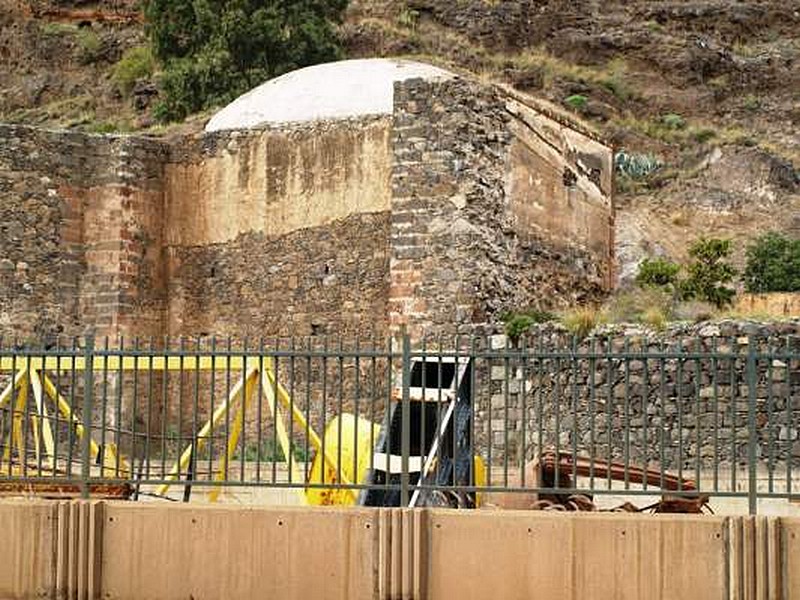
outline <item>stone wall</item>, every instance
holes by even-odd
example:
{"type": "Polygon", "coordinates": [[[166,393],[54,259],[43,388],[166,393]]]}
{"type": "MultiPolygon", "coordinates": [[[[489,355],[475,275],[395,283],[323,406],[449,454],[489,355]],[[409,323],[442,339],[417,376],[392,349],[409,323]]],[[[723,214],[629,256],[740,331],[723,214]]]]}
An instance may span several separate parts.
{"type": "MultiPolygon", "coordinates": [[[[697,467],[705,471],[719,463],[721,476],[726,476],[747,462],[749,402],[748,354],[755,351],[755,412],[758,434],[756,451],[761,467],[771,466],[779,479],[785,472],[787,460],[800,464],[800,423],[796,420],[800,392],[800,320],[768,325],[733,321],[697,325],[675,326],[661,334],[617,326],[576,343],[560,326],[544,326],[524,343],[535,356],[526,361],[514,359],[479,359],[479,366],[485,375],[478,396],[478,429],[486,452],[490,433],[495,465],[509,455],[513,462],[534,456],[539,448],[551,448],[605,459],[628,460],[635,466],[659,466],[692,474],[697,467]]],[[[503,335],[494,337],[495,347],[507,343],[503,335]]]]}
{"type": "Polygon", "coordinates": [[[206,134],[175,147],[166,171],[167,241],[169,285],[168,333],[173,336],[207,334],[260,336],[330,334],[348,336],[386,334],[389,252],[388,224],[389,196],[389,120],[371,117],[360,121],[324,122],[303,126],[206,134]]]}
{"type": "Polygon", "coordinates": [[[88,331],[114,333],[134,325],[142,333],[157,333],[163,302],[163,284],[159,270],[161,173],[165,148],[160,143],[142,138],[126,138],[46,131],[28,127],[0,126],[0,223],[1,287],[0,333],[33,339],[51,339],[57,334],[76,335],[88,331]]]}
{"type": "Polygon", "coordinates": [[[413,334],[450,328],[456,325],[496,322],[503,311],[528,306],[551,307],[596,299],[609,290],[613,248],[613,204],[611,198],[611,149],[577,130],[572,131],[551,116],[509,94],[507,90],[462,79],[443,82],[408,81],[396,85],[393,139],[390,318],[393,329],[409,324],[413,334]]]}
{"type": "Polygon", "coordinates": [[[255,336],[333,334],[347,337],[395,334],[408,324],[412,333],[494,322],[503,311],[537,304],[544,308],[592,299],[604,294],[611,263],[610,150],[585,132],[508,90],[459,77],[440,82],[409,81],[396,85],[394,116],[294,124],[160,140],[131,136],[100,136],[5,126],[0,129],[0,188],[3,194],[0,330],[32,337],[93,331],[100,335],[179,336],[205,334],[255,336]]]}
{"type": "Polygon", "coordinates": [[[373,332],[380,336],[386,335],[389,258],[388,235],[388,213],[353,215],[324,227],[307,228],[276,238],[260,233],[246,233],[227,244],[169,248],[169,330],[172,335],[229,334],[252,337],[282,335],[304,336],[329,334],[351,338],[373,332]]]}

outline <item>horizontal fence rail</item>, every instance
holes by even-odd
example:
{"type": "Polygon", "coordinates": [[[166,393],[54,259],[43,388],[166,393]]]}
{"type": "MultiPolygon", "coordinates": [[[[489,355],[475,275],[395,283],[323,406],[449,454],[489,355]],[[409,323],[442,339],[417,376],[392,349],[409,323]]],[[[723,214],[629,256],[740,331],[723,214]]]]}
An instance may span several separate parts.
{"type": "Polygon", "coordinates": [[[800,344],[796,335],[768,341],[753,337],[685,339],[654,343],[631,339],[575,339],[556,345],[535,339],[512,343],[501,337],[461,337],[413,342],[409,339],[373,341],[314,338],[234,343],[231,339],[99,341],[89,338],[45,346],[0,347],[0,492],[50,495],[93,494],[188,501],[199,496],[215,501],[224,488],[240,501],[297,501],[310,504],[451,505],[590,502],[600,506],[629,501],[641,505],[664,497],[741,499],[753,514],[760,499],[793,499],[797,497],[800,454],[800,344]]]}

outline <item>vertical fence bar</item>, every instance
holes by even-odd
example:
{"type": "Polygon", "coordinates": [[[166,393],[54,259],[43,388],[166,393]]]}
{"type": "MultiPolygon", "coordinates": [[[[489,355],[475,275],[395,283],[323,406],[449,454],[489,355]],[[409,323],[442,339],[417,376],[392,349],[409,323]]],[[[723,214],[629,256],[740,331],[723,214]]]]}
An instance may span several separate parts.
{"type": "Polygon", "coordinates": [[[757,514],[757,493],[756,460],[757,429],[756,418],[756,394],[757,374],[755,338],[750,335],[748,346],[747,374],[748,388],[748,473],[749,477],[748,494],[749,513],[753,515],[757,514]]]}
{"type": "Polygon", "coordinates": [[[408,334],[404,331],[403,333],[402,358],[402,396],[401,415],[402,419],[401,434],[401,506],[407,507],[409,503],[409,485],[410,481],[409,466],[410,442],[410,378],[411,374],[410,341],[408,334]]]}
{"type": "Polygon", "coordinates": [[[93,395],[94,373],[93,369],[94,339],[94,335],[87,335],[85,339],[84,358],[84,393],[82,415],[83,428],[82,445],[83,452],[82,461],[81,488],[81,496],[85,499],[89,499],[90,457],[90,428],[92,419],[91,414],[93,402],[93,395]]]}

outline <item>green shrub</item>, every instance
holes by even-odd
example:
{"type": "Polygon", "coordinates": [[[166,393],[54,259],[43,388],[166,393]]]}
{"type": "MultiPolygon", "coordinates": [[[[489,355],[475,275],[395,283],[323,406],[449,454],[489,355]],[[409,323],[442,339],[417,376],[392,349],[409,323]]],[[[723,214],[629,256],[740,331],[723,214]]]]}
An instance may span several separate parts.
{"type": "Polygon", "coordinates": [[[698,129],[693,129],[691,132],[693,139],[699,143],[704,143],[717,136],[717,132],[710,128],[700,128],[698,129]]]}
{"type": "Polygon", "coordinates": [[[517,341],[522,335],[530,330],[533,325],[555,320],[556,316],[549,312],[537,309],[529,309],[522,313],[509,312],[500,317],[503,322],[506,335],[513,341],[517,341]]]}
{"type": "Polygon", "coordinates": [[[770,232],[761,236],[749,245],[746,251],[746,265],[742,279],[748,292],[758,293],[773,292],[800,292],[800,239],[790,239],[776,232],[770,232]]]}
{"type": "Polygon", "coordinates": [[[101,57],[104,46],[102,39],[90,28],[83,28],[78,31],[77,40],[80,61],[86,64],[94,63],[101,57]]]}
{"type": "Polygon", "coordinates": [[[687,267],[688,276],[680,285],[682,295],[685,300],[695,299],[708,302],[719,308],[731,303],[736,291],[726,285],[733,281],[736,271],[728,261],[732,251],[732,245],[731,240],[715,238],[701,238],[690,247],[689,254],[692,260],[687,267]]]}
{"type": "Polygon", "coordinates": [[[193,112],[228,102],[268,79],[305,66],[335,60],[341,57],[341,48],[335,26],[340,21],[349,0],[317,0],[313,2],[276,2],[227,0],[187,2],[183,0],[146,0],[144,6],[147,33],[154,56],[165,66],[161,86],[165,97],[155,113],[162,119],[180,119],[193,112]]]}
{"type": "Polygon", "coordinates": [[[664,165],[655,157],[648,154],[630,154],[623,150],[615,154],[614,158],[615,170],[621,175],[634,179],[643,179],[659,169],[664,165]]]}
{"type": "Polygon", "coordinates": [[[753,111],[759,109],[761,105],[761,101],[753,94],[748,94],[745,98],[743,105],[744,108],[749,111],[753,111]]]}
{"type": "Polygon", "coordinates": [[[565,99],[565,103],[573,109],[577,111],[582,111],[586,106],[588,102],[588,98],[586,96],[579,94],[575,94],[570,96],[565,99]]]}
{"type": "Polygon", "coordinates": [[[686,124],[685,120],[679,115],[674,113],[670,113],[662,116],[662,122],[668,129],[676,130],[685,128],[686,124]]]}
{"type": "Polygon", "coordinates": [[[155,60],[149,47],[145,46],[140,46],[127,49],[119,60],[114,66],[112,72],[112,80],[122,94],[129,94],[132,90],[137,80],[151,76],[155,70],[155,60]]]}
{"type": "Polygon", "coordinates": [[[659,257],[651,259],[646,257],[640,265],[636,278],[636,282],[641,286],[668,287],[675,288],[678,283],[678,276],[681,266],[669,260],[659,257]]]}
{"type": "Polygon", "coordinates": [[[78,32],[78,28],[76,25],[68,23],[48,22],[41,25],[40,30],[45,36],[54,37],[65,35],[73,35],[78,32]]]}
{"type": "Polygon", "coordinates": [[[397,16],[397,24],[401,27],[413,30],[417,27],[420,11],[405,6],[397,16]]]}

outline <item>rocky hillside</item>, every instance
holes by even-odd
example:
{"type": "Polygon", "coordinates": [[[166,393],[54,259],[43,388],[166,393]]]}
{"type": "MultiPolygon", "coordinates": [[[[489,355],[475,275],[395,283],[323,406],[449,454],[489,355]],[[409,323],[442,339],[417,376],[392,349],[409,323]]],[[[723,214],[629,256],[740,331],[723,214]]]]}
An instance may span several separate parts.
{"type": "MultiPolygon", "coordinates": [[[[681,259],[688,243],[700,234],[730,236],[742,241],[770,228],[800,234],[800,3],[783,1],[517,0],[354,0],[341,31],[349,56],[413,56],[510,84],[523,91],[547,98],[593,124],[619,152],[617,239],[621,276],[630,276],[640,256],[663,253],[681,259]]],[[[0,120],[101,131],[142,129],[154,134],[161,131],[148,115],[158,88],[153,65],[133,71],[137,79],[118,65],[126,50],[144,44],[141,23],[137,20],[133,2],[120,0],[94,5],[78,1],[33,5],[27,0],[0,0],[0,56],[7,67],[0,71],[0,120]]],[[[738,243],[737,260],[741,260],[744,244],[738,243]]],[[[200,126],[201,115],[188,126],[200,126]]]]}

